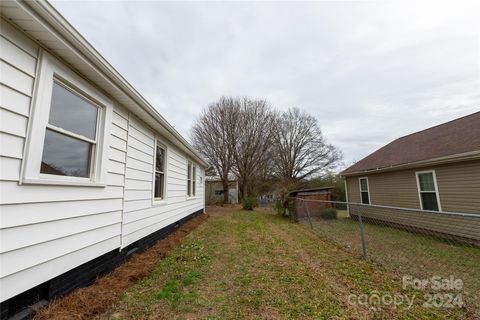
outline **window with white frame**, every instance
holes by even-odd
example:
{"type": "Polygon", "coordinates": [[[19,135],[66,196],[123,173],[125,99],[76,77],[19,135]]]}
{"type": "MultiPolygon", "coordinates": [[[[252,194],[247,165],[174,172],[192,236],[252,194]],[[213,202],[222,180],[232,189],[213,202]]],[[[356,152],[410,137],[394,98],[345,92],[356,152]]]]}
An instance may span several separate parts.
{"type": "Polygon", "coordinates": [[[187,161],[187,196],[190,197],[194,197],[196,194],[196,167],[191,161],[187,161]]]}
{"type": "Polygon", "coordinates": [[[192,196],[195,196],[196,194],[196,167],[194,164],[192,167],[192,196]]]}
{"type": "Polygon", "coordinates": [[[67,85],[54,79],[50,108],[48,123],[47,122],[43,149],[40,173],[44,174],[90,178],[95,163],[94,160],[96,151],[97,139],[97,127],[99,115],[102,109],[95,103],[82,95],[67,85]]]}
{"type": "Polygon", "coordinates": [[[363,178],[359,178],[360,191],[361,203],[364,204],[370,204],[370,203],[369,189],[368,178],[364,177],[363,178]]]}
{"type": "Polygon", "coordinates": [[[22,183],[59,184],[94,186],[104,186],[105,182],[108,141],[108,132],[113,103],[92,86],[49,54],[42,51],[39,60],[40,65],[39,75],[36,80],[36,86],[32,116],[29,120],[29,134],[26,141],[26,150],[22,165],[22,183]]]}
{"type": "Polygon", "coordinates": [[[157,142],[156,146],[155,163],[155,167],[154,190],[154,200],[163,200],[165,197],[165,163],[166,157],[165,147],[158,142],[157,142]]]}
{"type": "Polygon", "coordinates": [[[435,173],[434,171],[424,171],[422,172],[416,172],[417,180],[417,184],[421,206],[423,210],[437,211],[441,211],[438,191],[435,173]]]}

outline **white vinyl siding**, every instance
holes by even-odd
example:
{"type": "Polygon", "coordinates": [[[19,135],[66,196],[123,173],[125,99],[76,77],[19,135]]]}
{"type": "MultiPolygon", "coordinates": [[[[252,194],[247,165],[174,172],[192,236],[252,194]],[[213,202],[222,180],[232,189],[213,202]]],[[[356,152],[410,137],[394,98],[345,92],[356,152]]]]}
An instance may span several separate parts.
{"type": "MultiPolygon", "coordinates": [[[[115,101],[108,130],[109,141],[105,148],[107,156],[104,186],[100,187],[21,184],[21,171],[36,72],[39,48],[36,43],[2,19],[0,53],[1,60],[0,71],[0,271],[0,301],[3,301],[110,251],[122,248],[204,207],[202,186],[197,186],[197,198],[186,201],[186,171],[187,157],[175,144],[165,140],[168,151],[166,155],[166,203],[156,206],[152,201],[154,145],[154,137],[158,134],[115,101]]],[[[203,169],[197,166],[197,175],[203,176],[203,169]]]]}
{"type": "MultiPolygon", "coordinates": [[[[21,178],[20,173],[31,103],[33,86],[38,55],[38,46],[2,18],[0,55],[2,60],[0,75],[0,207],[1,214],[0,227],[0,302],[33,287],[118,247],[120,242],[125,154],[125,147],[116,153],[110,153],[106,178],[107,186],[102,188],[71,187],[39,185],[19,185],[21,178]]],[[[122,122],[113,117],[114,124],[122,127],[122,122]]]]}
{"type": "MultiPolygon", "coordinates": [[[[132,115],[129,120],[126,176],[125,183],[124,213],[122,233],[122,247],[126,246],[196,211],[203,209],[203,200],[199,195],[203,196],[203,189],[197,187],[198,200],[186,201],[187,159],[176,147],[163,138],[158,139],[165,148],[165,171],[165,198],[159,202],[153,201],[153,195],[154,181],[153,176],[155,153],[155,141],[157,134],[146,124],[132,115]]],[[[197,166],[197,174],[202,171],[197,166]]]]}

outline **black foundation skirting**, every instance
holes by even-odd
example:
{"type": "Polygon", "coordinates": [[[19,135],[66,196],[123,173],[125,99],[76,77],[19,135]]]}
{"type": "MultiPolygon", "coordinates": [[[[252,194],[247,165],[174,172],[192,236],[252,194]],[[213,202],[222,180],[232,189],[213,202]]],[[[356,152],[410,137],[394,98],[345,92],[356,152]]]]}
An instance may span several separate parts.
{"type": "Polygon", "coordinates": [[[126,261],[135,253],[140,253],[175,231],[179,227],[192,218],[203,213],[203,208],[176,222],[169,225],[129,245],[121,250],[116,249],[102,255],[60,275],[5,301],[0,304],[0,320],[5,320],[34,304],[42,300],[50,300],[61,297],[73,291],[74,289],[91,285],[98,277],[108,273],[121,264],[126,261]]]}

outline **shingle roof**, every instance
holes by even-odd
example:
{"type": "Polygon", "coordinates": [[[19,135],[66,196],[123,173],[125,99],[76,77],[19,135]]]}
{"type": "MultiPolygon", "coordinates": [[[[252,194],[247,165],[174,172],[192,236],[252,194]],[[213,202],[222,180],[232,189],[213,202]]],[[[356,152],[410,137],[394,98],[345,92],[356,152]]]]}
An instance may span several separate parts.
{"type": "Polygon", "coordinates": [[[289,194],[290,197],[294,197],[298,194],[301,193],[308,194],[312,194],[322,192],[327,192],[333,190],[334,188],[333,186],[330,186],[326,187],[320,187],[303,189],[290,191],[289,194]]]}
{"type": "Polygon", "coordinates": [[[386,168],[415,162],[422,161],[469,152],[480,151],[480,111],[472,114],[399,138],[381,148],[359,161],[342,172],[340,174],[348,174],[386,168]]]}

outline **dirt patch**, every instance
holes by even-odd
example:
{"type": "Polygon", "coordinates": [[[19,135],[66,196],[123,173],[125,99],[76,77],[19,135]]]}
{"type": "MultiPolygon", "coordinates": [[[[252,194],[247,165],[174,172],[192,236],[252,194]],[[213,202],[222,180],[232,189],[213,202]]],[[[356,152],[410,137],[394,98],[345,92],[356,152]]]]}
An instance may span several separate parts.
{"type": "Polygon", "coordinates": [[[202,214],[190,220],[181,226],[178,230],[159,241],[154,245],[142,253],[134,255],[130,260],[124,263],[108,274],[97,279],[91,286],[77,289],[63,298],[53,301],[46,307],[40,310],[35,314],[34,319],[90,319],[109,310],[125,290],[139,280],[150,274],[150,273],[158,263],[158,261],[168,255],[172,249],[179,245],[186,236],[201,223],[208,218],[208,214],[202,214]]]}

